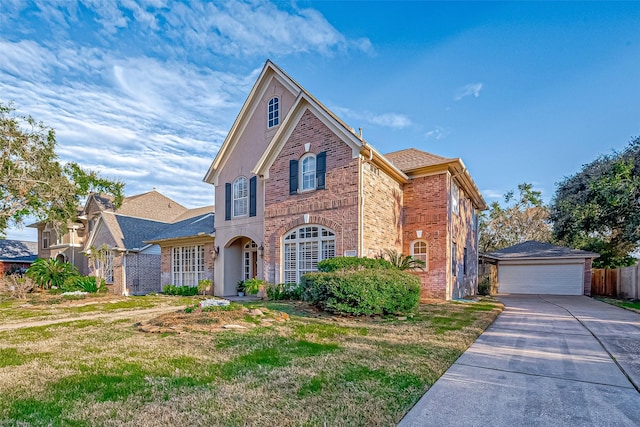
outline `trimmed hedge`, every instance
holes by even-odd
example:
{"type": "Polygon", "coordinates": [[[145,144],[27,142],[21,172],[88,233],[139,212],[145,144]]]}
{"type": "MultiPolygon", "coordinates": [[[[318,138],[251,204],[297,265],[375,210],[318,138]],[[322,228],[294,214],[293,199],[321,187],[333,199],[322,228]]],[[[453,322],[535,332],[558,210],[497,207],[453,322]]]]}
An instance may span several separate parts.
{"type": "Polygon", "coordinates": [[[309,273],[303,276],[301,282],[302,298],[324,310],[338,314],[359,315],[379,315],[405,313],[414,310],[419,302],[421,286],[419,278],[411,274],[393,269],[363,269],[361,270],[343,270],[329,273],[325,272],[309,273]]]}
{"type": "Polygon", "coordinates": [[[341,270],[351,270],[374,269],[391,269],[395,267],[388,261],[384,259],[351,257],[335,257],[323,260],[318,263],[318,271],[323,272],[333,272],[341,270]]]}
{"type": "Polygon", "coordinates": [[[198,292],[198,286],[188,286],[186,285],[182,286],[168,285],[163,286],[163,293],[166,295],[192,296],[195,296],[198,292]]]}

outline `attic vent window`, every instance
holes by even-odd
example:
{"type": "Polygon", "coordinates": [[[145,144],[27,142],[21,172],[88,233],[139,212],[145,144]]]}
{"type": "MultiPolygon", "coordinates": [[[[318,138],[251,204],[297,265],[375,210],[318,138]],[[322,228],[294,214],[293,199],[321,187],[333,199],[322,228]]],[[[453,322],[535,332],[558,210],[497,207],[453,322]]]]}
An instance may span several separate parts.
{"type": "Polygon", "coordinates": [[[268,101],[268,127],[270,128],[279,125],[279,99],[276,97],[273,98],[268,101]]]}

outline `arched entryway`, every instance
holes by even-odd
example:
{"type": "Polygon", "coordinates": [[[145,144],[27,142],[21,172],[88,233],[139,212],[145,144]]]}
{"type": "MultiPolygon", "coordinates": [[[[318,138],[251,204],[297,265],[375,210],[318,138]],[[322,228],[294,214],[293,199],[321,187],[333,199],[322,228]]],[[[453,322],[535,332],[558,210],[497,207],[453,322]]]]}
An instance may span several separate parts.
{"type": "Polygon", "coordinates": [[[223,272],[224,276],[223,281],[224,283],[223,296],[235,295],[238,282],[257,277],[262,278],[262,269],[260,255],[260,244],[251,238],[246,236],[237,236],[229,241],[223,249],[222,255],[224,266],[223,272]]]}

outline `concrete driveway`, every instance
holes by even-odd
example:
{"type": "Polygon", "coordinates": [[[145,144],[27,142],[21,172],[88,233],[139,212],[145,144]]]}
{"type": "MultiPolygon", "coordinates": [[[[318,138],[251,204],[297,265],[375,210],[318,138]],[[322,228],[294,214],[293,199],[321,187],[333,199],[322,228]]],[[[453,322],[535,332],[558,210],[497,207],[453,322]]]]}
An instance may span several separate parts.
{"type": "Polygon", "coordinates": [[[501,315],[433,386],[401,421],[400,426],[640,426],[640,314],[622,309],[583,296],[505,295],[498,298],[507,306],[501,315]]]}

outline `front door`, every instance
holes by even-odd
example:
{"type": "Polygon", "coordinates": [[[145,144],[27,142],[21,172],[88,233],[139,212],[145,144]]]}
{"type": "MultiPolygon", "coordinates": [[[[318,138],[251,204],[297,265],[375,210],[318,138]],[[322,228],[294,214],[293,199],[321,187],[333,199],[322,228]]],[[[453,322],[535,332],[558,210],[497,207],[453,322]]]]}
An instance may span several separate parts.
{"type": "Polygon", "coordinates": [[[243,261],[243,274],[244,280],[251,279],[257,277],[257,245],[253,240],[244,246],[243,261]]]}

